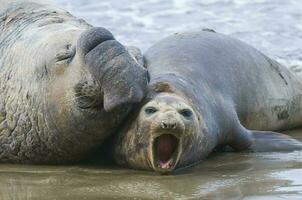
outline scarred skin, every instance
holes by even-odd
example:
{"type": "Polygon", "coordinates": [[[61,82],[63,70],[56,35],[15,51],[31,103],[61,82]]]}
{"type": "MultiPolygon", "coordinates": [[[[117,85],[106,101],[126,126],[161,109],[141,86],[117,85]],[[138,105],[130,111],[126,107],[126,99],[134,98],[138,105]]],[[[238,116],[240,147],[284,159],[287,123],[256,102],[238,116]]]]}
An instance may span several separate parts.
{"type": "Polygon", "coordinates": [[[288,151],[302,149],[302,143],[290,137],[273,131],[289,129],[302,125],[302,81],[287,69],[247,44],[219,33],[208,30],[206,31],[176,34],[160,41],[151,47],[145,54],[145,63],[150,75],[150,82],[147,96],[118,136],[116,140],[114,156],[117,163],[134,168],[152,170],[162,173],[166,173],[201,162],[216,148],[221,149],[228,146],[237,151],[288,151]]]}
{"type": "Polygon", "coordinates": [[[62,10],[49,5],[26,1],[8,1],[0,0],[0,138],[0,162],[25,163],[50,163],[55,164],[79,161],[96,148],[100,146],[104,140],[116,130],[134,106],[143,98],[147,82],[147,72],[135,58],[136,55],[131,55],[123,45],[116,41],[110,32],[103,28],[96,28],[62,10]]]}

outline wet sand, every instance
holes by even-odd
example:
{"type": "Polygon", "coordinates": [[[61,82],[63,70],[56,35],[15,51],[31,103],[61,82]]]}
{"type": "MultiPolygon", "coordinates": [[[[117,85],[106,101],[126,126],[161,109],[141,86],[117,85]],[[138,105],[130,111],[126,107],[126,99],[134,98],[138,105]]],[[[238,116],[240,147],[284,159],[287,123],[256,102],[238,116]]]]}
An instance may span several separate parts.
{"type": "MultiPolygon", "coordinates": [[[[0,199],[7,200],[32,199],[39,200],[44,199],[55,200],[114,199],[232,199],[257,200],[302,199],[302,151],[297,151],[288,153],[214,153],[204,162],[192,168],[180,171],[173,175],[165,176],[159,175],[153,172],[132,170],[119,168],[115,166],[92,166],[84,165],[62,166],[41,166],[19,165],[0,165],[0,199]]],[[[302,130],[298,130],[288,132],[296,138],[302,140],[302,130]]]]}

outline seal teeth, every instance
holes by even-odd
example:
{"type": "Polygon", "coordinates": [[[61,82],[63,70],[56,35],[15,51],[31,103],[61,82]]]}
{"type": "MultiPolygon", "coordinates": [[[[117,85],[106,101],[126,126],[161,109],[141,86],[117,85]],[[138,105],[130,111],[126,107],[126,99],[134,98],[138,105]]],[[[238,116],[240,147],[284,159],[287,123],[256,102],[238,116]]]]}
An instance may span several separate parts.
{"type": "Polygon", "coordinates": [[[162,169],[167,169],[172,167],[173,166],[172,162],[173,164],[173,159],[172,159],[167,162],[159,162],[158,167],[162,169]]]}

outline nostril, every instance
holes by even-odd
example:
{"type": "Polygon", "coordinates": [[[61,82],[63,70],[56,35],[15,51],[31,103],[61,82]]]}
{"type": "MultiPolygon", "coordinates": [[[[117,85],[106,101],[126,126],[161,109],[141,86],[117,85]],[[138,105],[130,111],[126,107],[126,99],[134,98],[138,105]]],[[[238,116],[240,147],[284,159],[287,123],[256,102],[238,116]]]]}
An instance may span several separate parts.
{"type": "Polygon", "coordinates": [[[166,129],[168,128],[168,124],[165,122],[161,122],[161,128],[166,129]]]}
{"type": "Polygon", "coordinates": [[[176,129],[176,123],[172,123],[174,124],[171,124],[171,128],[174,129],[176,129]]]}
{"type": "Polygon", "coordinates": [[[166,129],[176,129],[177,125],[176,123],[162,122],[161,123],[161,128],[166,129]]]}

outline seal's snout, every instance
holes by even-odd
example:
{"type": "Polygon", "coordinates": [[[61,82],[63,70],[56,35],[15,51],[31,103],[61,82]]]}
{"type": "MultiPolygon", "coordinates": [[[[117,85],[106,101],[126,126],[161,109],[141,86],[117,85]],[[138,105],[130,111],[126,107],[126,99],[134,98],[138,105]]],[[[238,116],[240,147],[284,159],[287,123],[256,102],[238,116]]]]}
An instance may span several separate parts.
{"type": "Polygon", "coordinates": [[[99,101],[103,102],[103,108],[108,112],[112,111],[115,109],[138,103],[143,99],[146,89],[148,81],[148,73],[146,69],[138,63],[122,44],[115,40],[112,34],[108,30],[98,27],[100,28],[93,28],[82,33],[78,41],[77,48],[77,52],[79,59],[83,61],[84,71],[88,71],[95,82],[99,86],[103,99],[99,101]]]}
{"type": "Polygon", "coordinates": [[[173,122],[169,121],[162,121],[160,124],[161,128],[164,129],[176,129],[177,125],[177,124],[174,120],[173,122]]]}
{"type": "Polygon", "coordinates": [[[154,126],[157,126],[158,132],[167,132],[179,138],[182,134],[184,132],[185,126],[181,118],[177,112],[173,111],[167,111],[169,112],[165,112],[158,114],[158,120],[153,123],[157,124],[154,126]]]}
{"type": "Polygon", "coordinates": [[[79,38],[77,44],[77,52],[83,56],[83,57],[89,52],[97,46],[102,43],[109,40],[114,40],[114,36],[107,30],[105,28],[99,27],[95,27],[83,32],[79,38]]]}

